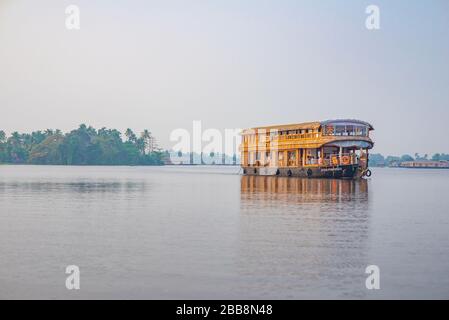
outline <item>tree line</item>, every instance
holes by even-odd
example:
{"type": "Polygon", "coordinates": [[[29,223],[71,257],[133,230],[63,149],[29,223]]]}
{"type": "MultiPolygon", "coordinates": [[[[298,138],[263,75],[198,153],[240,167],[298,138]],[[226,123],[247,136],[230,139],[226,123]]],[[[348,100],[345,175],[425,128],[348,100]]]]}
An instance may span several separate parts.
{"type": "Polygon", "coordinates": [[[428,160],[437,161],[449,161],[449,154],[441,153],[434,153],[431,157],[427,154],[421,155],[417,153],[414,154],[414,157],[410,155],[406,154],[401,156],[387,156],[385,157],[381,154],[377,153],[373,153],[369,155],[369,162],[370,166],[393,166],[402,162],[411,161],[424,161],[428,160]]]}
{"type": "Polygon", "coordinates": [[[64,134],[59,130],[48,129],[44,131],[37,131],[30,133],[23,133],[13,132],[8,138],[4,131],[0,131],[0,163],[21,164],[64,165],[162,165],[168,154],[157,147],[156,141],[149,130],[145,130],[138,136],[130,129],[126,130],[124,139],[118,130],[104,128],[98,129],[81,124],[79,128],[64,134]]]}

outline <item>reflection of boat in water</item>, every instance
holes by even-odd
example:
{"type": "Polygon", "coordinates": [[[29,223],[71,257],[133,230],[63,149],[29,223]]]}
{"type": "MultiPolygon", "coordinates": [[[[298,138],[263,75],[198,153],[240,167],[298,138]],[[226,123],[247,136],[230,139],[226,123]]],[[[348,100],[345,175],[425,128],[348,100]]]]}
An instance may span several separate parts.
{"type": "Polygon", "coordinates": [[[370,264],[369,252],[370,216],[368,189],[369,179],[316,179],[264,176],[242,176],[241,178],[238,255],[239,268],[245,276],[250,269],[252,274],[257,275],[256,279],[266,285],[266,292],[272,293],[274,288],[279,288],[272,295],[278,297],[288,292],[290,298],[321,297],[328,289],[330,280],[337,287],[343,287],[354,295],[363,295],[364,274],[359,272],[370,264]],[[307,292],[307,297],[303,296],[301,292],[307,292]]]}
{"type": "Polygon", "coordinates": [[[314,122],[277,126],[261,127],[244,130],[242,134],[242,143],[240,147],[243,171],[247,175],[268,175],[285,176],[339,178],[356,178],[371,174],[368,168],[368,150],[372,148],[374,144],[368,134],[374,128],[368,123],[357,120],[330,120],[321,122],[314,122]]]}
{"type": "Polygon", "coordinates": [[[241,177],[241,194],[243,198],[250,199],[253,197],[274,199],[277,197],[281,198],[286,194],[295,196],[295,200],[302,202],[313,201],[319,201],[330,202],[348,199],[355,199],[363,202],[367,200],[368,190],[368,181],[364,179],[352,180],[330,179],[312,179],[263,176],[258,176],[249,175],[241,177]]]}

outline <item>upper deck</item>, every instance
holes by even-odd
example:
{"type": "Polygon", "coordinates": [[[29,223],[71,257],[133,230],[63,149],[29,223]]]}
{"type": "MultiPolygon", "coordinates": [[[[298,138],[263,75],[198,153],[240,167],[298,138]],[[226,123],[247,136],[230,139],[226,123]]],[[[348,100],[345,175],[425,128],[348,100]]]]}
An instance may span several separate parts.
{"type": "Polygon", "coordinates": [[[325,145],[333,145],[343,147],[357,147],[367,149],[371,149],[374,143],[369,136],[369,132],[374,129],[372,125],[364,121],[349,119],[340,119],[317,122],[309,122],[296,124],[256,127],[242,131],[242,143],[240,147],[240,151],[269,151],[273,149],[280,150],[286,150],[300,148],[319,148],[325,145]]]}

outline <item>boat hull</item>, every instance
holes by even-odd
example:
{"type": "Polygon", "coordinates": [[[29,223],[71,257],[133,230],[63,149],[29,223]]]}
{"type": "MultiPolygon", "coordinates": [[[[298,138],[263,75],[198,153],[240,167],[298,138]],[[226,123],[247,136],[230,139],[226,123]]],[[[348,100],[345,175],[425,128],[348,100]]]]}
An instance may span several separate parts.
{"type": "Polygon", "coordinates": [[[352,164],[348,165],[342,165],[330,167],[278,167],[280,168],[272,167],[243,167],[243,175],[268,176],[300,177],[305,178],[334,178],[352,179],[361,177],[360,176],[359,164],[352,164]]]}

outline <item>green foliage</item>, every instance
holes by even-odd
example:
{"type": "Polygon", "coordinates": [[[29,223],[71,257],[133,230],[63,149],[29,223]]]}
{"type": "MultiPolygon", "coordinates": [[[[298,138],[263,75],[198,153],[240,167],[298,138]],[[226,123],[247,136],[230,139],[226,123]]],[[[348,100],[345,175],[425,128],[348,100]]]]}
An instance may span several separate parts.
{"type": "Polygon", "coordinates": [[[60,130],[52,130],[48,129],[43,132],[37,131],[30,134],[20,134],[14,131],[8,139],[4,132],[0,131],[0,163],[26,164],[79,165],[163,165],[166,154],[158,150],[155,145],[155,140],[149,131],[145,130],[139,139],[129,128],[126,132],[126,141],[122,140],[120,132],[114,129],[102,128],[98,130],[82,123],[79,128],[63,135],[60,130]]]}
{"type": "MultiPolygon", "coordinates": [[[[370,166],[393,166],[397,165],[402,162],[418,160],[416,161],[425,161],[429,159],[429,156],[426,154],[422,156],[415,152],[414,157],[407,154],[400,156],[388,156],[385,158],[380,154],[369,154],[369,162],[370,166]]],[[[430,159],[434,161],[438,161],[442,160],[449,161],[449,154],[439,153],[435,153],[430,159]]]]}
{"type": "Polygon", "coordinates": [[[389,166],[396,164],[401,162],[401,158],[397,156],[387,156],[385,159],[386,164],[389,166]]]}
{"type": "Polygon", "coordinates": [[[414,159],[413,157],[407,154],[403,155],[402,155],[400,160],[402,161],[400,162],[409,161],[413,161],[414,159]]]}
{"type": "Polygon", "coordinates": [[[60,134],[53,134],[44,139],[41,143],[34,145],[31,149],[28,159],[28,163],[39,164],[62,164],[62,158],[61,147],[65,138],[60,134]]]}
{"type": "Polygon", "coordinates": [[[374,153],[369,155],[369,164],[372,166],[384,166],[385,164],[385,159],[383,155],[379,154],[374,154],[374,153]]]}
{"type": "Polygon", "coordinates": [[[441,153],[443,154],[437,153],[432,156],[432,160],[437,161],[443,160],[448,161],[449,161],[449,154],[441,153]]]}

